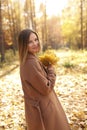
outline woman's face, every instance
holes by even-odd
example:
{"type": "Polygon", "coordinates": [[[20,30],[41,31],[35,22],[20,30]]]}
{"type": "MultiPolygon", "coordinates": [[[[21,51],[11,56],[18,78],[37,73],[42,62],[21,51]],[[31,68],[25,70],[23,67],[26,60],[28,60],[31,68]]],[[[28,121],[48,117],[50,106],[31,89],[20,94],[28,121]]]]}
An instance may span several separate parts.
{"type": "Polygon", "coordinates": [[[39,52],[40,46],[39,45],[39,41],[37,37],[34,33],[31,33],[29,38],[28,45],[28,51],[33,54],[37,54],[35,53],[39,52]]]}

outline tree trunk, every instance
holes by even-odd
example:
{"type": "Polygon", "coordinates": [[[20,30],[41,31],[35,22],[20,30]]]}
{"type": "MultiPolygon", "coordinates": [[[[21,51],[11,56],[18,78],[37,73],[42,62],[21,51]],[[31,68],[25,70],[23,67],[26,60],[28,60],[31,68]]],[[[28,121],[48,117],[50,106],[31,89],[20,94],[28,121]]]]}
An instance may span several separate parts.
{"type": "Polygon", "coordinates": [[[83,36],[83,0],[81,0],[81,8],[80,6],[81,10],[81,41],[82,49],[84,49],[84,45],[83,36]]]}
{"type": "Polygon", "coordinates": [[[2,63],[5,59],[4,46],[3,34],[2,27],[2,10],[1,12],[2,8],[1,10],[2,5],[1,4],[1,0],[0,1],[0,47],[1,57],[1,61],[2,63]]]}

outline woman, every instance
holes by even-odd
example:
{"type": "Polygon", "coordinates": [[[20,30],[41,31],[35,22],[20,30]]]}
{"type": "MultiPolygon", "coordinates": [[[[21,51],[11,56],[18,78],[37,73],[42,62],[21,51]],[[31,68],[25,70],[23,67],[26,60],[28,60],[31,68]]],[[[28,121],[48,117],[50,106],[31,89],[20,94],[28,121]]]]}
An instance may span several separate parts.
{"type": "Polygon", "coordinates": [[[22,85],[24,93],[25,107],[25,114],[27,126],[27,130],[70,130],[65,114],[58,99],[56,94],[55,93],[54,88],[56,77],[53,67],[50,65],[46,68],[38,59],[36,56],[37,52],[39,52],[40,48],[39,38],[38,37],[37,33],[29,29],[25,29],[21,31],[18,38],[19,57],[20,59],[20,73],[22,85]]]}

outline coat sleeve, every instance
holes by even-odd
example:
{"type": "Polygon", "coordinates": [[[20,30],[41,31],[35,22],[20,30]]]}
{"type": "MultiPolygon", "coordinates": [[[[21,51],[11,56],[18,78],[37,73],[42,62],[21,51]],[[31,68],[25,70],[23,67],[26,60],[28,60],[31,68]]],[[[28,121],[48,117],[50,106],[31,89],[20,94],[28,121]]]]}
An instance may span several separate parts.
{"type": "Polygon", "coordinates": [[[49,86],[51,86],[53,88],[55,84],[56,76],[53,66],[49,66],[47,69],[47,77],[49,81],[49,86]]]}
{"type": "Polygon", "coordinates": [[[23,76],[26,81],[27,82],[35,89],[40,93],[43,95],[48,95],[51,91],[54,86],[55,82],[55,76],[53,72],[52,68],[49,68],[47,74],[47,76],[45,76],[41,67],[39,63],[34,60],[30,61],[32,62],[28,61],[27,63],[25,68],[24,66],[24,69],[23,76]]]}

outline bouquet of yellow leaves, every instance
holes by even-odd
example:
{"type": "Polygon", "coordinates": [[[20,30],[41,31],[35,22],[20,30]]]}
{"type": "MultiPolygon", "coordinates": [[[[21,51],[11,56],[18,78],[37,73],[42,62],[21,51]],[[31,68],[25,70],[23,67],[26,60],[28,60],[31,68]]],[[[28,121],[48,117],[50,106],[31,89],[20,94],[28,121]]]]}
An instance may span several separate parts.
{"type": "Polygon", "coordinates": [[[56,65],[59,59],[56,55],[54,50],[48,50],[43,53],[43,54],[39,56],[40,61],[46,66],[52,65],[56,65]]]}

